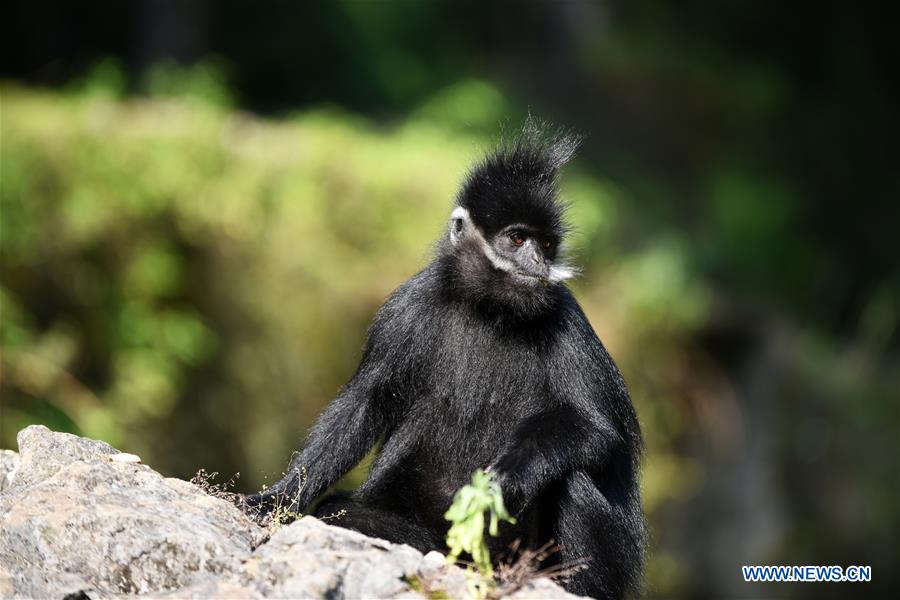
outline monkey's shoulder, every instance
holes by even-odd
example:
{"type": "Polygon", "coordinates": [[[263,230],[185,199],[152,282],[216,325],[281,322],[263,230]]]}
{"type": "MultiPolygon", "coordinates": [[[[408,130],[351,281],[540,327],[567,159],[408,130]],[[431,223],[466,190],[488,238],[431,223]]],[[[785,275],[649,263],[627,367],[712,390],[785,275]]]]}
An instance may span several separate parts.
{"type": "Polygon", "coordinates": [[[436,327],[437,313],[432,309],[436,295],[435,284],[426,269],[418,273],[394,290],[377,312],[369,331],[368,346],[387,346],[393,349],[401,347],[407,350],[428,335],[429,330],[436,327]]]}
{"type": "Polygon", "coordinates": [[[570,291],[565,290],[558,310],[558,335],[552,352],[548,354],[548,368],[556,374],[559,380],[583,382],[591,387],[598,386],[605,389],[615,389],[618,393],[627,398],[627,391],[620,370],[604,345],[587,316],[570,291]]]}
{"type": "Polygon", "coordinates": [[[376,322],[390,322],[404,320],[411,323],[420,322],[427,314],[436,301],[439,295],[439,282],[431,269],[427,268],[421,271],[396,288],[381,307],[375,317],[376,322]]]}

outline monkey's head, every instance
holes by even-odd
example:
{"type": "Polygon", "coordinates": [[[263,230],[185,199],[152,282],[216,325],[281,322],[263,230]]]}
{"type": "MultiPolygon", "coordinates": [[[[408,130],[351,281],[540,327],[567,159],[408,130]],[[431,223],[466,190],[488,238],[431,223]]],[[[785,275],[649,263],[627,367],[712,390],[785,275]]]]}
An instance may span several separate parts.
{"type": "Polygon", "coordinates": [[[575,271],[564,262],[562,249],[566,234],[565,205],[558,199],[557,172],[573,155],[578,143],[575,138],[557,133],[549,136],[540,125],[529,119],[518,136],[504,143],[470,171],[460,191],[449,221],[448,233],[442,245],[441,254],[448,259],[455,288],[469,298],[523,316],[534,316],[552,307],[562,282],[574,275],[575,271]]]}

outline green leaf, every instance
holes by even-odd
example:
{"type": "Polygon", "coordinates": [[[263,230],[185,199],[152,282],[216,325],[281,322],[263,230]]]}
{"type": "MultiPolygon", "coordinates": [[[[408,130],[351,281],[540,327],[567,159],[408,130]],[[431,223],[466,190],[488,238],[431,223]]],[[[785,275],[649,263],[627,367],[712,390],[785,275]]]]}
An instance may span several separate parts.
{"type": "Polygon", "coordinates": [[[444,517],[452,523],[446,538],[449,550],[448,563],[456,562],[461,554],[467,553],[471,556],[478,570],[485,576],[492,576],[493,572],[489,551],[484,539],[485,515],[489,516],[488,534],[495,537],[499,534],[499,520],[515,523],[515,519],[509,516],[504,504],[500,487],[490,474],[478,468],[473,474],[472,482],[458,490],[450,507],[444,517]]]}

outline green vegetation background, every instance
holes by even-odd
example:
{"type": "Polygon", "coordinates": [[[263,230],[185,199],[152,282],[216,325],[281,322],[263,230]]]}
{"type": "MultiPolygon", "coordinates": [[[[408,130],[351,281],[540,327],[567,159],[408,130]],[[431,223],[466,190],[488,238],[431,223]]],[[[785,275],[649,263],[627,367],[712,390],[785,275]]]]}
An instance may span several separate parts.
{"type": "MultiPolygon", "coordinates": [[[[116,62],[101,62],[83,77],[55,90],[3,83],[0,176],[0,447],[15,447],[15,432],[32,422],[106,440],[172,476],[188,478],[201,467],[227,477],[238,471],[245,491],[275,481],[306,429],[355,368],[368,323],[389,292],[427,262],[467,166],[493,144],[500,126],[516,128],[526,106],[480,78],[461,77],[446,85],[412,77],[394,87],[390,63],[370,76],[376,102],[406,106],[401,117],[376,119],[361,112],[331,104],[265,117],[243,110],[214,61],[186,69],[161,67],[150,70],[137,94],[116,62]]],[[[714,80],[728,88],[731,126],[748,136],[688,186],[665,175],[596,160],[592,147],[564,173],[563,190],[572,207],[574,258],[585,270],[571,287],[626,376],[644,429],[647,447],[643,481],[645,504],[654,531],[647,592],[662,597],[741,593],[737,564],[873,564],[876,591],[896,590],[900,519],[900,363],[898,357],[900,278],[894,229],[896,177],[860,179],[861,189],[884,192],[885,204],[858,199],[841,205],[758,157],[780,145],[748,134],[764,125],[770,135],[795,97],[776,72],[745,67],[714,80]]],[[[603,67],[627,89],[647,80],[620,46],[610,45],[603,67]]],[[[766,596],[837,594],[841,590],[810,586],[766,590],[766,596]]],[[[664,44],[637,53],[654,57],[665,81],[664,44]]],[[[853,148],[835,148],[834,166],[854,162],[853,148]]],[[[826,111],[814,122],[821,128],[840,127],[826,111]]],[[[365,476],[365,464],[342,483],[350,488],[365,476]]]]}

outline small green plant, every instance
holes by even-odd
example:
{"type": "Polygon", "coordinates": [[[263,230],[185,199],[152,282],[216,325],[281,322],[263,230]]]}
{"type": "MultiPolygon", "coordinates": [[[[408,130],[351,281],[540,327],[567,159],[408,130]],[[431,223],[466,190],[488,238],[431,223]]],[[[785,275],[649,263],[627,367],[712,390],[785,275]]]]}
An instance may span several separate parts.
{"type": "Polygon", "coordinates": [[[292,501],[279,501],[270,514],[263,519],[263,524],[270,536],[284,526],[302,518],[303,514],[295,510],[291,510],[292,501]]]}
{"type": "Polygon", "coordinates": [[[489,553],[485,540],[485,517],[488,516],[488,533],[495,537],[499,534],[499,520],[515,523],[515,519],[510,516],[504,504],[500,487],[491,474],[481,469],[474,471],[471,483],[464,486],[457,492],[452,503],[444,517],[452,523],[445,539],[449,548],[448,562],[455,563],[463,552],[471,556],[477,570],[486,577],[493,577],[493,570],[489,553]]]}

